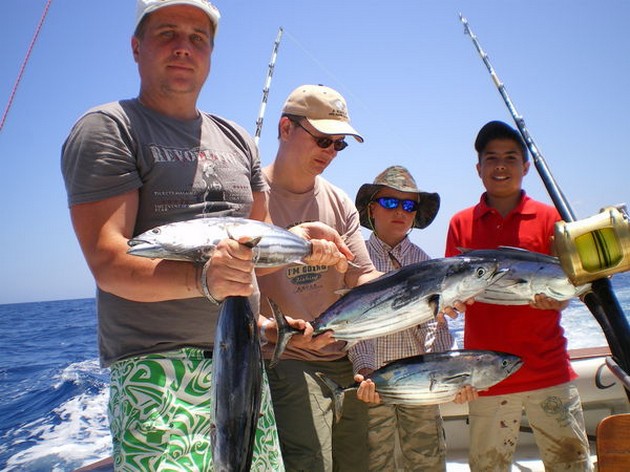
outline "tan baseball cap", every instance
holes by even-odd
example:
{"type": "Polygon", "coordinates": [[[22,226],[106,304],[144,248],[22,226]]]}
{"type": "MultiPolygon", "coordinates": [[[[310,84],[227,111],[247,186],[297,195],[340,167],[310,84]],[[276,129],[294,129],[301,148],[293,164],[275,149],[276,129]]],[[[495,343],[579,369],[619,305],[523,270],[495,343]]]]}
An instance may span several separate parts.
{"type": "Polygon", "coordinates": [[[164,7],[176,5],[188,5],[196,7],[204,11],[208,16],[214,27],[214,34],[216,37],[220,17],[220,13],[217,7],[207,0],[137,0],[135,29],[136,28],[144,16],[157,10],[164,7]]]}
{"type": "Polygon", "coordinates": [[[304,117],[315,129],[324,134],[333,135],[351,135],[359,142],[364,142],[363,138],[350,124],[350,120],[345,99],[334,89],[321,85],[302,85],[291,92],[283,106],[282,113],[300,116],[304,117]]]}

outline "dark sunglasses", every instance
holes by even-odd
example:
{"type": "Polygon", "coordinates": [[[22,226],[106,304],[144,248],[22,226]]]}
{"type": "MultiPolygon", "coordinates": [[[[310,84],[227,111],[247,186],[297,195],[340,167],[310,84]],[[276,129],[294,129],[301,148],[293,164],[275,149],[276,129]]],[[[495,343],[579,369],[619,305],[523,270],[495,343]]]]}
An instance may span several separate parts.
{"type": "Polygon", "coordinates": [[[337,140],[333,140],[327,137],[321,137],[317,136],[312,133],[299,122],[301,121],[294,120],[290,120],[296,124],[314,138],[315,142],[320,148],[324,149],[328,148],[332,143],[335,151],[341,151],[347,147],[348,143],[342,138],[337,140]]]}
{"type": "Polygon", "coordinates": [[[380,206],[386,209],[390,210],[397,209],[401,203],[402,205],[402,209],[406,212],[412,213],[418,209],[418,202],[414,200],[406,199],[402,200],[394,197],[380,197],[375,200],[380,206]]]}

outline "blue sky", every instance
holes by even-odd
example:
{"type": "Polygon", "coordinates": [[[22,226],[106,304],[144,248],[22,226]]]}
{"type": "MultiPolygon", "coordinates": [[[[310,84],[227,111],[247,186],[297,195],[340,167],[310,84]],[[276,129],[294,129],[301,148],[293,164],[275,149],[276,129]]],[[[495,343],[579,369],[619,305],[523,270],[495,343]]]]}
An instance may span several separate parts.
{"type": "MultiPolygon", "coordinates": [[[[269,61],[279,26],[284,28],[260,142],[262,165],[272,162],[276,148],[276,124],[283,101],[291,90],[302,83],[323,83],[339,90],[347,99],[353,125],[366,137],[364,145],[352,141],[323,175],[354,197],[360,185],[371,181],[386,165],[407,165],[422,189],[439,192],[443,202],[437,218],[428,229],[412,232],[412,239],[434,257],[442,257],[448,220],[455,211],[476,203],[483,188],[474,168],[476,158],[472,145],[478,129],[489,120],[513,121],[489,75],[460,22],[459,11],[466,16],[579,219],[597,213],[601,207],[629,201],[630,73],[630,36],[627,31],[630,3],[624,0],[578,1],[543,0],[375,1],[216,0],[223,16],[216,44],[211,75],[200,98],[199,107],[235,120],[254,133],[269,61]]],[[[129,48],[135,9],[134,0],[55,0],[52,4],[0,137],[1,180],[0,199],[2,262],[0,266],[0,303],[92,297],[95,286],[72,231],[59,164],[60,148],[73,122],[90,106],[137,95],[139,79],[129,48]]],[[[4,109],[46,0],[1,0],[0,13],[4,25],[0,32],[0,107],[4,109]]],[[[534,168],[523,184],[531,196],[550,202],[534,168]]]]}

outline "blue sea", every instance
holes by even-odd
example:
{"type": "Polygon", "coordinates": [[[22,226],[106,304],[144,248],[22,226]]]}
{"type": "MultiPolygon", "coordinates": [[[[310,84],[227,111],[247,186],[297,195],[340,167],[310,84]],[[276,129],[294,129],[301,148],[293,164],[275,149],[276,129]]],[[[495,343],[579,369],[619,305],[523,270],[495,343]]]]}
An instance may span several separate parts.
{"type": "MultiPolygon", "coordinates": [[[[108,391],[108,371],[99,367],[97,351],[95,299],[57,301],[0,305],[0,471],[26,471],[59,472],[70,471],[109,456],[111,447],[106,410],[108,391]]],[[[604,346],[607,342],[598,324],[583,304],[575,299],[563,314],[563,321],[570,348],[604,346]]],[[[612,280],[617,297],[627,316],[630,312],[630,272],[615,275],[612,280]]],[[[461,319],[449,324],[460,341],[462,333],[461,319]]]]}

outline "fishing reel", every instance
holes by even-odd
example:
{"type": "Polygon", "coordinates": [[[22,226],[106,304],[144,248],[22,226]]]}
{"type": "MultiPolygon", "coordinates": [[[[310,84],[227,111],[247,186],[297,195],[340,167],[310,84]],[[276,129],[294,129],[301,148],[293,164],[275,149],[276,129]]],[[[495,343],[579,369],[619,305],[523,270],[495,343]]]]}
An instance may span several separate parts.
{"type": "Polygon", "coordinates": [[[588,218],[569,223],[562,221],[555,223],[554,246],[562,267],[573,284],[579,285],[617,273],[630,270],[630,218],[626,205],[619,205],[602,208],[599,213],[588,218]]]}

